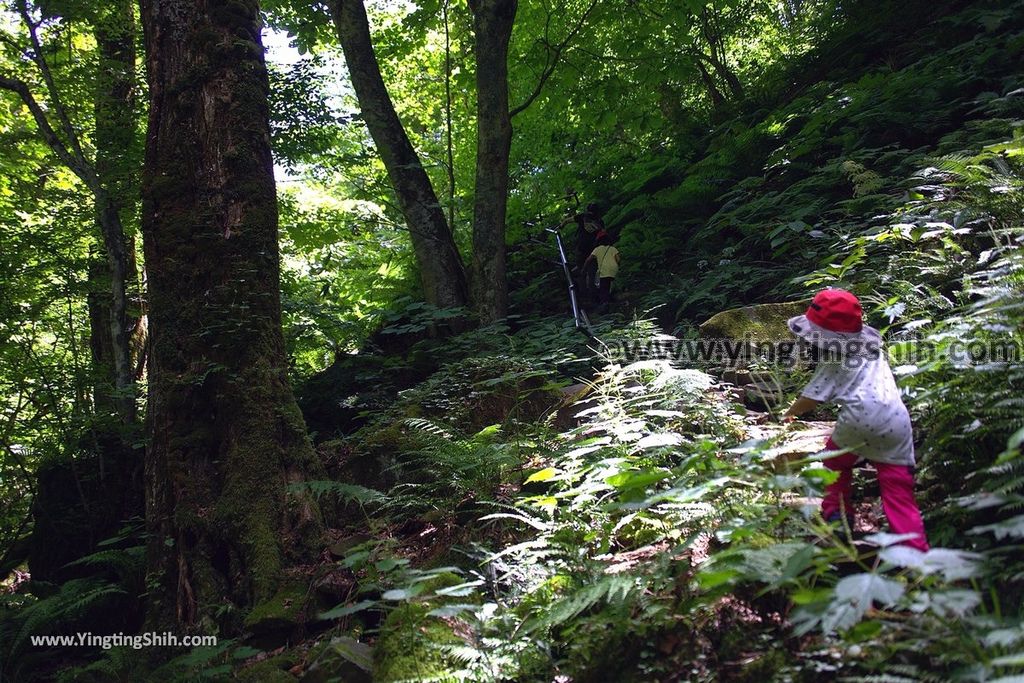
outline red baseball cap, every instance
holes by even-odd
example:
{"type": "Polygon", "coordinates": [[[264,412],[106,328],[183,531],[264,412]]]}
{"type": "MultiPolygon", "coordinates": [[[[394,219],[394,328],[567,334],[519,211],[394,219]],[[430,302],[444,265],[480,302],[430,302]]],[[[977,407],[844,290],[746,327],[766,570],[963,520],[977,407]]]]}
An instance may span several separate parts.
{"type": "Polygon", "coordinates": [[[815,296],[805,314],[809,321],[829,331],[843,333],[859,333],[863,327],[863,314],[862,307],[856,296],[846,290],[838,289],[827,289],[820,292],[815,296]]]}
{"type": "Polygon", "coordinates": [[[788,319],[788,326],[791,332],[805,340],[820,346],[824,343],[839,342],[861,342],[869,344],[874,348],[881,346],[881,337],[878,331],[864,324],[862,308],[856,296],[846,290],[838,289],[827,289],[820,292],[815,296],[805,314],[788,319]]]}

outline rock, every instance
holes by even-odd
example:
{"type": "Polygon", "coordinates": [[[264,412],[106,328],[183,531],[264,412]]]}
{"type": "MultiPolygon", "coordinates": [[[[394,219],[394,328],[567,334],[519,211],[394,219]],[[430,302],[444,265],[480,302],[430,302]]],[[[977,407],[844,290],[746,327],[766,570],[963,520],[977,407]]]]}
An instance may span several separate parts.
{"type": "Polygon", "coordinates": [[[444,651],[445,646],[465,645],[464,641],[455,634],[447,622],[437,617],[427,616],[433,606],[423,603],[408,603],[391,611],[382,628],[380,637],[374,650],[373,680],[379,683],[396,683],[400,681],[427,680],[445,680],[458,665],[447,657],[444,651]]]}
{"type": "Polygon", "coordinates": [[[747,406],[752,408],[765,409],[771,412],[780,408],[785,400],[787,385],[778,382],[752,382],[743,386],[744,401],[747,406]]]}
{"type": "Polygon", "coordinates": [[[368,541],[373,540],[374,537],[368,534],[357,533],[352,535],[341,538],[329,544],[328,549],[332,556],[339,558],[344,558],[350,550],[359,545],[368,541]]]}
{"type": "Polygon", "coordinates": [[[505,354],[496,354],[487,356],[474,356],[446,365],[415,387],[403,392],[391,410],[400,417],[417,417],[444,423],[461,433],[471,435],[493,425],[509,428],[516,423],[532,423],[551,411],[561,400],[560,388],[551,381],[552,367],[534,358],[505,354]]]}
{"type": "Polygon", "coordinates": [[[802,301],[753,305],[724,311],[718,313],[699,326],[700,337],[704,339],[717,339],[744,340],[760,342],[769,342],[792,341],[793,337],[787,326],[788,318],[802,314],[806,311],[809,301],[802,301]]]}
{"type": "MultiPolygon", "coordinates": [[[[704,349],[703,353],[734,370],[742,370],[753,361],[766,362],[777,367],[791,368],[803,365],[805,360],[801,357],[801,346],[796,338],[788,329],[787,320],[793,316],[803,314],[807,307],[807,301],[754,305],[720,312],[699,326],[700,337],[707,344],[713,344],[713,348],[704,349]]],[[[725,370],[723,376],[729,373],[725,370]]]]}
{"type": "Polygon", "coordinates": [[[577,383],[561,389],[561,399],[555,412],[554,425],[557,429],[564,431],[576,426],[582,421],[576,416],[582,412],[597,405],[596,399],[587,399],[593,388],[591,384],[577,383]]]}
{"type": "Polygon", "coordinates": [[[726,369],[721,375],[721,381],[729,383],[738,386],[744,386],[749,384],[754,381],[750,372],[750,371],[743,369],[726,369]]]}
{"type": "Polygon", "coordinates": [[[773,423],[752,426],[747,430],[750,438],[761,440],[776,439],[781,436],[776,445],[761,452],[761,458],[766,461],[770,461],[774,470],[781,471],[786,469],[789,463],[824,450],[825,441],[834,429],[834,421],[811,421],[801,420],[788,425],[773,423]]]}
{"type": "MultiPolygon", "coordinates": [[[[466,602],[468,598],[434,598],[430,600],[404,603],[391,611],[381,627],[380,634],[373,651],[373,680],[377,683],[396,683],[400,681],[423,680],[447,680],[453,671],[462,667],[445,650],[446,646],[466,645],[466,641],[455,632],[460,620],[454,617],[441,617],[428,615],[432,610],[447,602],[466,602]]],[[[463,583],[463,579],[456,574],[440,574],[429,581],[423,592],[429,592],[463,583]]]]}
{"type": "Polygon", "coordinates": [[[310,600],[309,587],[302,582],[288,582],[273,597],[256,605],[246,617],[244,623],[245,629],[257,636],[274,636],[279,634],[288,635],[301,632],[308,618],[307,610],[310,600]]]}
{"type": "Polygon", "coordinates": [[[312,603],[307,609],[308,613],[327,611],[349,601],[353,592],[357,587],[357,580],[351,570],[345,567],[340,563],[327,563],[320,566],[315,577],[311,583],[312,595],[312,603]]]}

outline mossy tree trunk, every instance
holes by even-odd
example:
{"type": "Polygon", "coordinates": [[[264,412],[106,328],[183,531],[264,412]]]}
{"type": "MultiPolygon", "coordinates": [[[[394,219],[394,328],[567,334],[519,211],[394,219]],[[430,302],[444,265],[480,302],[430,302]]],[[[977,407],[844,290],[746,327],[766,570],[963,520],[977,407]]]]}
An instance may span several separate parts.
{"type": "Polygon", "coordinates": [[[373,47],[365,7],[362,0],[330,0],[329,8],[364,120],[386,169],[400,208],[409,230],[425,298],[430,303],[440,307],[460,307],[468,304],[465,270],[448,222],[431,183],[394,107],[382,77],[373,47]]]}
{"type": "Polygon", "coordinates": [[[477,64],[477,146],[473,230],[473,303],[484,322],[493,322],[506,316],[508,302],[505,241],[509,159],[512,135],[508,88],[508,50],[517,8],[517,0],[469,0],[474,30],[474,52],[477,64]]]}
{"type": "Polygon", "coordinates": [[[143,234],[149,287],[150,383],[148,425],[151,437],[146,459],[146,512],[150,537],[150,624],[195,625],[228,601],[243,608],[273,596],[286,567],[310,557],[322,526],[316,506],[308,498],[289,493],[288,486],[319,470],[288,381],[281,325],[277,208],[270,147],[267,98],[268,84],[261,42],[258,3],[254,0],[142,0],[150,106],[143,183],[143,234]]]}

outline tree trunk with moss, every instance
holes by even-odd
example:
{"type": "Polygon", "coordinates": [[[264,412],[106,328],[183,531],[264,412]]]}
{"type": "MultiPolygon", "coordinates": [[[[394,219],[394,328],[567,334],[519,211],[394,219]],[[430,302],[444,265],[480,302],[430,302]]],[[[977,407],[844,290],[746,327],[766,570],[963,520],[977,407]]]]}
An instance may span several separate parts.
{"type": "Polygon", "coordinates": [[[509,104],[507,63],[509,44],[517,8],[517,0],[469,0],[475,34],[474,49],[477,65],[477,146],[473,230],[473,299],[475,307],[483,322],[492,322],[506,317],[508,302],[505,239],[509,160],[512,132],[509,104]]]}
{"type": "Polygon", "coordinates": [[[227,601],[243,609],[273,596],[287,566],[310,559],[322,527],[318,509],[309,499],[288,489],[319,469],[289,384],[281,324],[277,207],[271,157],[267,99],[268,83],[261,42],[258,3],[254,0],[143,0],[141,17],[145,31],[150,104],[143,183],[143,234],[149,286],[150,355],[146,510],[149,532],[150,624],[194,625],[222,611],[227,601]]]}
{"type": "Polygon", "coordinates": [[[452,235],[452,228],[447,221],[430,180],[402,125],[383,80],[372,44],[367,16],[362,0],[331,0],[329,7],[363,117],[386,169],[400,208],[409,230],[425,298],[430,303],[440,307],[459,307],[467,305],[467,287],[464,267],[452,235]]]}

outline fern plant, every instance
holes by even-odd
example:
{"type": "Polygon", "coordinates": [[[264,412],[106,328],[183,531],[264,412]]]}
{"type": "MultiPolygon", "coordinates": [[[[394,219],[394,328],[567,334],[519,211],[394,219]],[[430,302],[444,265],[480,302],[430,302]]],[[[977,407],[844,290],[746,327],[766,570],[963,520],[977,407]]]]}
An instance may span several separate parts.
{"type": "Polygon", "coordinates": [[[3,648],[3,674],[13,680],[32,680],[35,670],[46,668],[40,666],[43,662],[47,662],[58,648],[46,649],[31,643],[34,636],[69,635],[85,619],[104,611],[123,609],[123,600],[128,594],[123,587],[101,578],[90,577],[70,580],[61,585],[53,595],[37,600],[0,622],[0,642],[3,648]]]}

